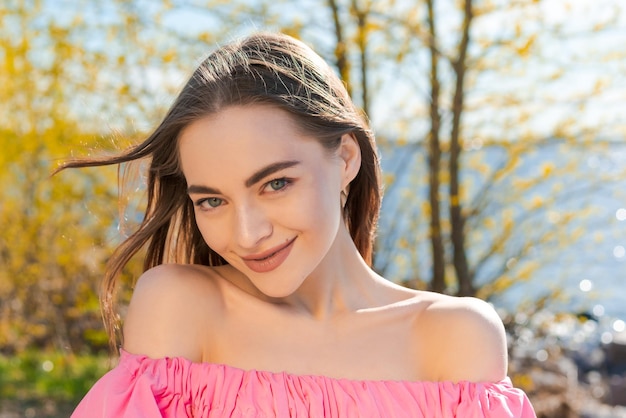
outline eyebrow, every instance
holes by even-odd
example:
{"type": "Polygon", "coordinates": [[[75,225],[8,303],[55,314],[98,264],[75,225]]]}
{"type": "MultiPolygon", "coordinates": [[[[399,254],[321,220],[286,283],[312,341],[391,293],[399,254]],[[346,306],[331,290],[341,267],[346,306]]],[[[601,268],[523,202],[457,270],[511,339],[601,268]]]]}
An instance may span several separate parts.
{"type": "MultiPolygon", "coordinates": [[[[294,160],[289,160],[287,161],[282,161],[271,164],[260,169],[251,175],[244,183],[246,187],[250,187],[262,180],[268,176],[277,172],[294,166],[300,164],[300,161],[294,160]]],[[[187,189],[187,194],[222,194],[218,189],[201,185],[190,185],[187,189]]]]}
{"type": "Polygon", "coordinates": [[[300,163],[299,161],[293,160],[291,161],[283,161],[274,163],[262,168],[249,177],[245,182],[245,187],[250,187],[260,181],[266,177],[279,171],[288,168],[292,167],[300,163]]]}

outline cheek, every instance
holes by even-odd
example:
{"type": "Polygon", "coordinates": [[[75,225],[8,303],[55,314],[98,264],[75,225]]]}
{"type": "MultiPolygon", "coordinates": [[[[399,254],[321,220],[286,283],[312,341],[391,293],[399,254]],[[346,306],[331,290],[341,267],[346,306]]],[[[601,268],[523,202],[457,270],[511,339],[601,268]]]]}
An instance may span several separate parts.
{"type": "Polygon", "coordinates": [[[311,228],[319,230],[335,229],[340,217],[340,205],[339,200],[334,198],[333,192],[327,184],[321,182],[321,184],[314,184],[310,192],[306,194],[306,199],[300,199],[298,203],[298,207],[296,211],[301,222],[311,228]]]}
{"type": "Polygon", "coordinates": [[[196,223],[201,234],[206,244],[213,250],[219,253],[224,245],[223,238],[225,236],[222,230],[224,226],[224,222],[211,222],[200,215],[196,217],[196,223]],[[222,228],[219,228],[221,224],[222,228]]]}

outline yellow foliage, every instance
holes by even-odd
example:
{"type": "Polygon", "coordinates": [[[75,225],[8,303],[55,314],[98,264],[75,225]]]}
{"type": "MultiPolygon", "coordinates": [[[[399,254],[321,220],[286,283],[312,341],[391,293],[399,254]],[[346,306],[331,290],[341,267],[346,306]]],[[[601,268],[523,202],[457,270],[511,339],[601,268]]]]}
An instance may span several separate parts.
{"type": "Polygon", "coordinates": [[[530,53],[532,46],[533,46],[537,36],[538,35],[534,34],[530,36],[529,36],[526,41],[522,46],[516,48],[516,52],[521,56],[523,57],[527,57],[530,53]]]}
{"type": "Polygon", "coordinates": [[[208,44],[212,42],[213,42],[213,35],[209,32],[204,31],[206,32],[202,32],[198,35],[198,39],[203,42],[208,44]]]}
{"type": "Polygon", "coordinates": [[[130,86],[128,84],[124,84],[119,87],[118,92],[121,95],[126,95],[128,94],[130,90],[130,86]]]}
{"type": "Polygon", "coordinates": [[[539,263],[532,261],[526,261],[522,266],[517,272],[516,279],[526,281],[531,279],[535,271],[540,267],[539,263]]]}
{"type": "MultiPolygon", "coordinates": [[[[99,79],[122,79],[108,74],[115,66],[124,66],[130,53],[119,53],[119,58],[88,50],[83,43],[90,37],[77,35],[87,28],[82,18],[75,18],[65,27],[53,24],[35,29],[32,22],[36,8],[22,7],[0,3],[0,160],[0,180],[4,186],[1,193],[0,229],[3,238],[0,242],[0,253],[4,255],[0,268],[0,345],[21,350],[35,340],[62,341],[63,349],[83,341],[82,333],[87,325],[99,324],[98,287],[107,254],[112,252],[112,244],[105,241],[111,235],[117,213],[115,170],[88,170],[62,173],[52,178],[48,177],[58,161],[70,156],[73,151],[95,148],[96,138],[106,135],[107,125],[91,124],[101,130],[88,132],[85,128],[82,103],[90,98],[129,91],[129,84],[122,81],[109,90],[103,89],[99,79]],[[1,29],[8,17],[21,32],[8,32],[1,29]]],[[[94,27],[101,41],[106,41],[107,28],[94,27]]],[[[129,39],[126,52],[138,50],[129,39]]],[[[112,36],[119,36],[115,30],[111,30],[112,36]]],[[[139,100],[127,94],[129,100],[139,100]]]]}
{"type": "Polygon", "coordinates": [[[496,225],[497,225],[495,221],[492,217],[488,217],[483,220],[483,226],[488,229],[492,229],[496,227],[496,225]]]}
{"type": "Polygon", "coordinates": [[[565,70],[561,68],[559,68],[550,75],[549,78],[550,81],[554,81],[559,79],[565,74],[565,70]]]}
{"type": "MultiPolygon", "coordinates": [[[[512,375],[511,379],[514,386],[519,388],[527,392],[531,392],[535,387],[535,385],[531,375],[529,374],[517,373],[512,375]]],[[[534,0],[537,1],[539,0],[534,0]]]]}
{"type": "Polygon", "coordinates": [[[458,195],[451,195],[450,198],[450,202],[451,206],[459,206],[460,203],[460,199],[458,195]]]}
{"type": "Polygon", "coordinates": [[[528,209],[531,210],[535,210],[541,208],[544,204],[544,198],[540,196],[534,196],[531,200],[528,205],[528,209]]]}
{"type": "Polygon", "coordinates": [[[555,167],[553,163],[546,163],[542,165],[541,170],[541,177],[545,179],[546,178],[553,174],[555,167]]]}
{"type": "Polygon", "coordinates": [[[523,191],[529,188],[533,183],[534,182],[530,179],[524,178],[515,178],[512,180],[512,184],[515,190],[523,191]]]}
{"type": "Polygon", "coordinates": [[[607,79],[604,78],[600,78],[596,80],[596,81],[593,88],[593,95],[597,95],[603,92],[610,83],[607,79]]]}
{"type": "Polygon", "coordinates": [[[505,275],[499,277],[493,281],[487,286],[483,289],[484,297],[486,298],[494,294],[498,294],[503,292],[515,283],[514,279],[512,277],[505,275]]]}
{"type": "Polygon", "coordinates": [[[384,174],[383,172],[383,184],[386,186],[392,185],[395,180],[395,176],[393,173],[389,172],[385,172],[384,174]]]}
{"type": "Polygon", "coordinates": [[[170,49],[164,53],[162,57],[162,61],[165,63],[169,63],[175,60],[177,55],[175,50],[174,49],[170,49]]]}

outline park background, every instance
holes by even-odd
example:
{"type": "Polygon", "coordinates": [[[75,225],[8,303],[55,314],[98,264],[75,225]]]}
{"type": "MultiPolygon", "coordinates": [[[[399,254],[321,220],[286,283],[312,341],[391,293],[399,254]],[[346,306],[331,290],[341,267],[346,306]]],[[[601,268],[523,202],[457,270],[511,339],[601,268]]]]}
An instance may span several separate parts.
{"type": "MultiPolygon", "coordinates": [[[[107,257],[139,220],[143,193],[141,167],[131,167],[129,187],[119,191],[116,167],[67,171],[50,178],[51,172],[67,157],[107,154],[145,137],[157,123],[194,67],[216,46],[257,30],[281,31],[300,38],[321,54],[340,73],[357,105],[368,114],[377,137],[384,171],[385,195],[376,246],[375,267],[385,277],[408,286],[459,295],[474,295],[491,302],[501,315],[510,337],[510,374],[515,384],[528,392],[541,417],[623,417],[626,392],[624,359],[626,304],[626,3],[620,0],[112,0],[3,0],[0,4],[0,378],[0,417],[65,417],[91,384],[112,365],[98,307],[99,284],[107,257]]],[[[138,258],[126,269],[122,308],[142,267],[138,258]]]]}

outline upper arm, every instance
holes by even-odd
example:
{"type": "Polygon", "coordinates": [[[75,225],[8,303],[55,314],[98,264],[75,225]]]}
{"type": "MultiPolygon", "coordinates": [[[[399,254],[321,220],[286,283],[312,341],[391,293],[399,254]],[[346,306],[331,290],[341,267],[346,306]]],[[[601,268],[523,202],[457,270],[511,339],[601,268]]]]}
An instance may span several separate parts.
{"type": "Polygon", "coordinates": [[[425,313],[425,334],[421,338],[430,338],[425,352],[430,375],[437,380],[466,381],[499,381],[506,377],[508,364],[506,337],[504,327],[501,320],[493,308],[484,301],[474,298],[449,298],[432,304],[425,313]]]}
{"type": "Polygon", "coordinates": [[[123,332],[124,336],[124,349],[130,353],[146,355],[153,358],[170,357],[184,357],[194,361],[201,361],[205,335],[208,326],[205,322],[210,316],[207,311],[212,306],[210,283],[207,276],[200,274],[188,266],[172,265],[162,265],[146,271],[139,279],[135,287],[124,322],[123,332]]]}

